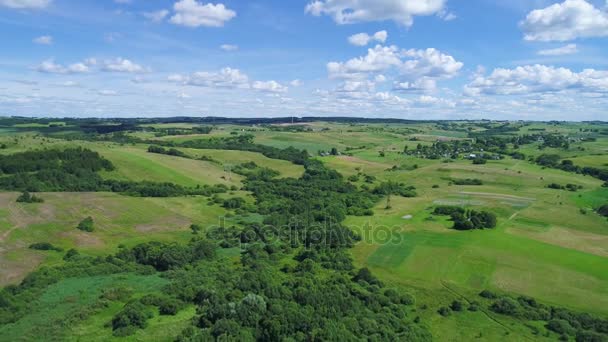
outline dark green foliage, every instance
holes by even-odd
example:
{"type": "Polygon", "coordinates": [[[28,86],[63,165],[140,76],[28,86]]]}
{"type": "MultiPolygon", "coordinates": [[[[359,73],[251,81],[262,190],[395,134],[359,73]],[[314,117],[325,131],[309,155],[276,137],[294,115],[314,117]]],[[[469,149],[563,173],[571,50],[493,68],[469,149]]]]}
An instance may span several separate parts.
{"type": "Polygon", "coordinates": [[[570,324],[567,320],[561,319],[552,319],[546,324],[546,328],[559,334],[573,335],[575,332],[575,330],[570,324]]]}
{"type": "Polygon", "coordinates": [[[384,182],[379,185],[372,190],[373,194],[386,196],[387,195],[398,195],[404,197],[414,197],[417,195],[414,186],[408,186],[403,183],[400,183],[388,181],[389,182],[384,182]]]}
{"type": "Polygon", "coordinates": [[[487,163],[487,160],[484,158],[475,158],[472,163],[476,165],[482,165],[487,163]]]}
{"type": "Polygon", "coordinates": [[[451,179],[451,182],[456,185],[483,185],[483,184],[482,180],[478,179],[472,179],[468,178],[466,179],[451,179]]]}
{"type": "Polygon", "coordinates": [[[547,329],[563,336],[571,336],[576,335],[576,341],[608,341],[608,320],[591,315],[587,313],[577,313],[564,308],[549,306],[539,303],[533,298],[521,296],[515,299],[506,295],[499,296],[483,290],[481,294],[483,298],[494,299],[489,309],[497,313],[531,321],[545,321],[547,329]]]}
{"type": "Polygon", "coordinates": [[[503,297],[493,303],[490,308],[494,312],[506,315],[515,316],[519,313],[520,308],[519,303],[515,300],[511,298],[507,297],[503,297]]]}
{"type": "Polygon", "coordinates": [[[461,207],[445,205],[441,206],[438,206],[434,209],[433,214],[436,215],[440,215],[449,216],[458,213],[463,214],[465,213],[465,209],[461,207]]]}
{"type": "Polygon", "coordinates": [[[585,175],[589,175],[593,177],[604,181],[608,181],[608,169],[602,169],[594,167],[583,167],[575,165],[571,160],[563,160],[562,159],[560,163],[561,156],[554,154],[542,154],[535,159],[536,163],[542,166],[547,167],[559,169],[564,171],[577,173],[585,175]]]}
{"type": "Polygon", "coordinates": [[[29,246],[30,249],[40,250],[47,251],[51,250],[52,251],[56,251],[60,252],[64,250],[63,249],[59,247],[57,247],[50,243],[46,242],[42,242],[38,243],[34,243],[29,246]]]}
{"type": "Polygon", "coordinates": [[[439,206],[434,209],[433,214],[438,215],[449,215],[454,223],[453,228],[459,230],[466,230],[490,228],[494,228],[497,223],[496,215],[490,212],[484,211],[466,210],[463,208],[455,206],[439,206]]]}
{"type": "Polygon", "coordinates": [[[52,150],[30,151],[0,156],[0,170],[8,176],[0,178],[0,188],[8,190],[33,191],[94,191],[101,186],[102,181],[96,172],[103,170],[111,171],[115,168],[109,161],[101,157],[98,153],[87,149],[76,148],[61,150],[52,150]]]}
{"type": "Polygon", "coordinates": [[[133,301],[125,305],[123,309],[112,318],[112,327],[115,336],[128,336],[135,332],[136,329],[144,329],[147,325],[147,320],[151,318],[153,315],[152,311],[139,301],[133,301]]]}
{"type": "Polygon", "coordinates": [[[25,191],[17,198],[16,202],[21,203],[41,203],[45,201],[41,198],[35,195],[33,195],[26,191],[25,191]]]}
{"type": "Polygon", "coordinates": [[[607,217],[608,217],[608,204],[604,204],[597,209],[597,213],[602,216],[607,217]]]}
{"type": "Polygon", "coordinates": [[[237,209],[242,207],[245,205],[245,201],[243,198],[239,197],[233,197],[235,198],[231,198],[224,200],[222,206],[227,209],[237,209]]]}
{"type": "Polygon", "coordinates": [[[450,308],[446,307],[441,307],[437,312],[442,316],[446,317],[451,315],[452,311],[450,308]]]}
{"type": "Polygon", "coordinates": [[[493,292],[492,292],[488,290],[482,290],[479,294],[479,296],[484,297],[482,298],[493,299],[498,298],[498,295],[493,292]]]}
{"type": "Polygon", "coordinates": [[[455,300],[451,303],[450,308],[451,310],[456,312],[463,311],[464,307],[463,303],[461,301],[455,300]]]}
{"type": "Polygon", "coordinates": [[[214,258],[215,254],[215,245],[205,240],[199,239],[193,239],[189,244],[185,246],[174,243],[166,243],[154,241],[140,244],[128,250],[121,250],[117,255],[117,257],[124,260],[138,263],[144,265],[148,265],[153,267],[159,271],[165,271],[182,267],[187,264],[201,260],[214,258]]]}
{"type": "Polygon", "coordinates": [[[78,224],[77,229],[87,232],[93,232],[94,230],[94,222],[92,218],[93,217],[88,217],[84,219],[78,224]]]}
{"type": "Polygon", "coordinates": [[[64,260],[68,261],[77,257],[78,255],[79,257],[79,252],[75,249],[72,248],[67,251],[63,258],[64,260]]]}
{"type": "Polygon", "coordinates": [[[152,153],[161,154],[186,158],[190,158],[188,155],[181,151],[174,148],[166,149],[162,147],[158,146],[151,146],[148,148],[148,152],[152,153]]]}

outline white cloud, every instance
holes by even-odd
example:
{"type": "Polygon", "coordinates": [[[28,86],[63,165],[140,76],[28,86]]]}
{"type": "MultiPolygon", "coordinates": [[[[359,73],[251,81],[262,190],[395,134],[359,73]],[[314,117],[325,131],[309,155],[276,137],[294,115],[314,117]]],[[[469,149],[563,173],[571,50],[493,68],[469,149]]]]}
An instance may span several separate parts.
{"type": "Polygon", "coordinates": [[[269,81],[256,81],[252,83],[251,87],[256,90],[264,92],[278,93],[282,93],[287,92],[288,88],[285,86],[273,80],[269,81]]]}
{"type": "Polygon", "coordinates": [[[513,69],[496,68],[489,76],[478,75],[468,84],[464,88],[465,95],[475,96],[482,94],[509,95],[517,94],[544,93],[568,90],[575,90],[591,92],[608,93],[608,71],[591,69],[586,69],[578,73],[563,67],[557,68],[552,66],[535,65],[520,66],[513,69]]]}
{"type": "Polygon", "coordinates": [[[548,56],[556,56],[574,54],[578,53],[578,49],[576,44],[569,44],[558,48],[541,50],[537,52],[539,55],[548,56]]]}
{"type": "Polygon", "coordinates": [[[44,61],[39,65],[35,69],[39,72],[43,73],[64,74],[69,74],[84,73],[89,72],[89,67],[84,63],[76,63],[66,66],[56,63],[51,59],[48,60],[44,61]]]}
{"type": "Polygon", "coordinates": [[[175,14],[171,17],[170,22],[177,25],[181,25],[189,27],[197,27],[201,26],[212,27],[222,27],[228,21],[232,19],[236,16],[236,12],[225,7],[225,5],[220,3],[216,4],[209,3],[204,5],[196,0],[180,0],[174,4],[174,8],[175,14]]]}
{"type": "Polygon", "coordinates": [[[104,65],[102,67],[102,71],[113,72],[136,73],[140,73],[148,71],[147,69],[127,59],[120,58],[116,58],[116,59],[104,61],[104,65]]]}
{"type": "Polygon", "coordinates": [[[11,8],[24,9],[41,9],[46,7],[51,4],[52,0],[0,0],[0,5],[11,8]]]}
{"type": "Polygon", "coordinates": [[[99,90],[98,93],[99,95],[106,96],[116,96],[119,94],[116,91],[112,90],[99,90]]]}
{"type": "Polygon", "coordinates": [[[447,0],[314,0],[306,6],[305,11],[315,16],[326,15],[331,16],[337,24],[350,24],[360,22],[380,21],[391,20],[399,24],[409,26],[413,25],[413,16],[425,16],[435,14],[442,11],[447,0]]]}
{"type": "Polygon", "coordinates": [[[290,85],[293,87],[298,87],[302,85],[302,83],[299,79],[295,79],[290,82],[290,85]]]}
{"type": "Polygon", "coordinates": [[[237,51],[239,49],[238,45],[228,44],[224,44],[220,46],[221,49],[225,51],[231,52],[232,51],[237,51]]]}
{"type": "Polygon", "coordinates": [[[34,39],[33,40],[34,43],[44,45],[52,45],[53,43],[53,37],[48,35],[44,35],[46,36],[41,36],[34,39]]]}
{"type": "Polygon", "coordinates": [[[364,46],[368,45],[372,41],[376,41],[381,43],[385,42],[388,36],[387,32],[384,30],[376,32],[372,37],[366,33],[360,33],[352,35],[348,39],[349,43],[356,46],[364,46]]]}
{"type": "Polygon", "coordinates": [[[448,78],[454,77],[460,70],[463,66],[463,63],[455,60],[452,56],[445,54],[434,48],[428,48],[424,50],[411,49],[402,52],[403,56],[408,57],[413,59],[405,61],[401,67],[401,72],[411,77],[417,78],[421,77],[448,78]]]}
{"type": "Polygon", "coordinates": [[[76,82],[72,81],[66,81],[61,83],[58,85],[65,87],[76,87],[80,85],[76,82]]]}
{"type": "Polygon", "coordinates": [[[412,49],[408,50],[402,50],[395,46],[378,46],[368,49],[367,55],[349,60],[345,62],[331,62],[326,65],[330,79],[357,80],[374,79],[374,82],[380,83],[386,81],[390,77],[395,80],[394,90],[429,91],[436,89],[436,81],[440,79],[448,79],[456,76],[463,66],[463,63],[458,61],[451,56],[432,48],[421,50],[412,49]]]}
{"type": "Polygon", "coordinates": [[[596,8],[585,0],[567,0],[562,3],[557,3],[542,9],[532,10],[520,24],[521,29],[524,31],[524,39],[530,41],[566,41],[578,38],[597,37],[603,37],[608,36],[608,11],[596,8]]]}
{"type": "Polygon", "coordinates": [[[146,12],[142,13],[143,16],[153,22],[157,22],[157,23],[162,21],[168,16],[169,12],[168,10],[164,9],[152,12],[146,12]]]}
{"type": "Polygon", "coordinates": [[[196,72],[189,75],[183,75],[175,74],[168,77],[168,81],[188,85],[206,87],[229,88],[250,88],[249,80],[248,76],[237,69],[226,67],[217,72],[196,72]]]}

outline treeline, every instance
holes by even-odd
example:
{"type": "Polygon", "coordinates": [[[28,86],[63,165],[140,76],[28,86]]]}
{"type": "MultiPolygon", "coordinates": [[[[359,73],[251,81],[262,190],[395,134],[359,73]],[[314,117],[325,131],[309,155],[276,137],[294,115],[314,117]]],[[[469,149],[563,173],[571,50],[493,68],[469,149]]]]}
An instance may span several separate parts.
{"type": "Polygon", "coordinates": [[[249,134],[230,137],[215,137],[208,139],[203,139],[187,141],[181,143],[176,146],[200,149],[211,149],[236,150],[254,152],[260,153],[269,158],[276,159],[286,160],[299,165],[304,165],[308,159],[308,152],[291,147],[281,149],[264,145],[256,144],[253,142],[254,136],[249,134]]]}
{"type": "Polygon", "coordinates": [[[535,159],[535,162],[539,165],[546,167],[558,169],[565,171],[570,172],[586,175],[588,175],[606,182],[608,182],[608,169],[602,169],[594,167],[589,167],[587,166],[583,167],[575,165],[572,160],[566,159],[562,161],[560,156],[556,154],[542,154],[535,159]]]}
{"type": "Polygon", "coordinates": [[[497,223],[497,219],[494,213],[486,211],[467,210],[461,207],[453,206],[439,206],[434,209],[433,214],[438,215],[449,216],[453,222],[453,228],[457,230],[466,230],[495,228],[497,223]]]}
{"type": "MultiPolygon", "coordinates": [[[[505,315],[525,320],[534,321],[544,321],[547,329],[560,335],[560,339],[566,341],[573,338],[578,342],[608,341],[608,320],[586,313],[579,313],[563,308],[541,304],[531,297],[520,296],[516,298],[506,295],[500,295],[487,290],[480,292],[480,296],[491,301],[489,309],[499,314],[505,315]]],[[[538,327],[532,333],[539,334],[538,327]]]]}
{"type": "Polygon", "coordinates": [[[18,200],[25,201],[38,201],[37,196],[33,200],[29,192],[81,192],[88,191],[121,193],[133,196],[150,197],[170,197],[192,195],[210,196],[214,194],[226,192],[228,188],[224,185],[186,187],[169,182],[161,183],[145,181],[140,182],[113,180],[104,180],[97,172],[103,170],[110,171],[115,169],[112,163],[91,150],[79,148],[72,148],[63,150],[41,150],[22,152],[9,155],[0,156],[0,185],[3,190],[25,192],[18,200]]]}
{"type": "Polygon", "coordinates": [[[209,134],[213,130],[213,126],[197,126],[190,128],[165,128],[145,127],[146,130],[154,132],[156,137],[171,136],[175,136],[197,134],[209,134]]]}

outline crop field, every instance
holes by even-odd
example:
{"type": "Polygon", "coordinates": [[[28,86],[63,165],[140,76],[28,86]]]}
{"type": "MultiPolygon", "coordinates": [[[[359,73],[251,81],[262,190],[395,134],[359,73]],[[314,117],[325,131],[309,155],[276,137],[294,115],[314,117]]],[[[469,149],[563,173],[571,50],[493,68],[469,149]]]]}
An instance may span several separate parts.
{"type": "MultiPolygon", "coordinates": [[[[505,152],[476,164],[468,156],[481,151],[460,151],[457,157],[426,157],[420,152],[435,149],[440,144],[464,144],[486,131],[488,124],[471,122],[398,124],[313,122],[302,125],[217,125],[208,133],[187,134],[202,124],[179,123],[142,123],[141,129],[128,132],[115,141],[91,135],[67,139],[55,133],[45,134],[50,124],[26,123],[2,128],[0,157],[28,151],[60,150],[81,147],[95,152],[112,163],[114,169],[97,171],[101,181],[135,183],[170,184],[194,191],[222,185],[222,192],[202,196],[195,192],[183,195],[151,196],[105,191],[36,191],[43,203],[17,203],[21,191],[9,190],[0,193],[0,285],[19,284],[32,270],[65,265],[65,252],[74,249],[85,256],[102,257],[151,241],[186,244],[196,235],[191,225],[201,227],[203,234],[221,224],[236,229],[266,222],[271,212],[259,213],[255,208],[269,205],[247,186],[251,181],[241,169],[274,171],[266,182],[306,176],[305,166],[276,156],[275,152],[290,147],[306,150],[310,159],[340,173],[345,181],[375,200],[367,215],[347,215],[343,224],[362,238],[347,252],[357,268],[366,267],[384,284],[414,295],[417,301],[409,315],[421,317],[436,340],[505,340],[554,340],[559,336],[548,332],[542,323],[501,315],[487,308],[443,317],[436,311],[454,299],[476,304],[482,289],[515,296],[530,296],[542,303],[608,318],[608,221],[597,210],[608,202],[608,187],[603,179],[537,163],[538,157],[552,153],[581,167],[604,169],[608,166],[608,139],[592,124],[513,123],[518,129],[495,135],[510,138],[536,134],[553,134],[569,138],[567,148],[547,146],[534,139],[517,147],[508,142],[506,150],[522,152],[523,158],[505,152]],[[456,230],[451,217],[434,213],[435,208],[445,206],[492,212],[497,222],[493,229],[456,230]],[[250,134],[257,149],[191,148],[184,142],[230,139],[250,134]],[[385,183],[415,187],[415,196],[374,192],[374,188],[385,183]],[[75,228],[87,217],[94,219],[95,231],[87,232],[75,228]],[[58,250],[30,249],[31,244],[49,243],[58,250]],[[149,147],[157,144],[174,153],[150,153],[149,147]],[[237,210],[229,203],[235,197],[242,200],[237,210]],[[166,134],[174,129],[180,130],[178,135],[166,134]],[[547,332],[530,337],[531,331],[547,332]]],[[[161,291],[170,281],[156,273],[132,273],[89,275],[62,279],[46,287],[32,304],[36,309],[12,323],[0,326],[0,335],[10,340],[40,336],[64,340],[173,340],[201,313],[190,303],[174,315],[152,314],[146,327],[119,339],[108,324],[130,302],[161,291]],[[128,298],[103,301],[103,294],[118,287],[129,293],[128,298]],[[73,319],[68,327],[56,324],[58,316],[73,319]]],[[[217,253],[234,265],[246,247],[223,242],[217,253]]],[[[294,265],[294,255],[285,256],[284,265],[294,265]]]]}

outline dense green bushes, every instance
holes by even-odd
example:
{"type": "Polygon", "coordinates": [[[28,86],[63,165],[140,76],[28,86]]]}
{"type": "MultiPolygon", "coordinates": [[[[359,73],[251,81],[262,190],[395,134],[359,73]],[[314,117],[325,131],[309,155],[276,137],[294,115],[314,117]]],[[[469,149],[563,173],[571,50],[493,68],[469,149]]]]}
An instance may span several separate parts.
{"type": "Polygon", "coordinates": [[[589,175],[593,177],[604,181],[608,181],[608,169],[602,169],[594,167],[581,167],[576,165],[570,160],[561,160],[560,156],[556,154],[542,154],[535,159],[535,162],[539,165],[552,168],[559,169],[564,171],[577,173],[585,175],[589,175]]]}
{"type": "Polygon", "coordinates": [[[478,179],[472,179],[469,178],[465,179],[452,179],[450,180],[453,184],[458,185],[483,185],[483,184],[482,180],[478,179]]]}
{"type": "Polygon", "coordinates": [[[35,195],[33,195],[26,191],[25,191],[17,198],[16,202],[21,203],[43,203],[44,201],[43,199],[35,195]]]}
{"type": "Polygon", "coordinates": [[[42,242],[38,243],[34,243],[30,245],[29,246],[30,249],[40,250],[47,251],[49,250],[61,252],[63,249],[59,247],[54,246],[53,244],[46,242],[42,242]]]}
{"type": "Polygon", "coordinates": [[[453,206],[439,206],[434,209],[433,214],[450,216],[454,223],[453,228],[459,230],[466,230],[490,228],[494,228],[497,223],[496,214],[486,211],[465,210],[464,208],[453,206]]]}
{"type": "Polygon", "coordinates": [[[77,229],[87,232],[93,232],[94,228],[94,223],[92,217],[88,217],[84,219],[78,224],[77,229]]]}
{"type": "Polygon", "coordinates": [[[577,313],[564,308],[550,306],[539,303],[533,298],[522,296],[515,298],[505,295],[498,295],[486,290],[479,295],[492,301],[488,309],[497,313],[514,317],[521,319],[535,321],[545,321],[547,329],[566,337],[574,337],[576,341],[608,341],[608,320],[591,315],[587,313],[577,313]]]}

